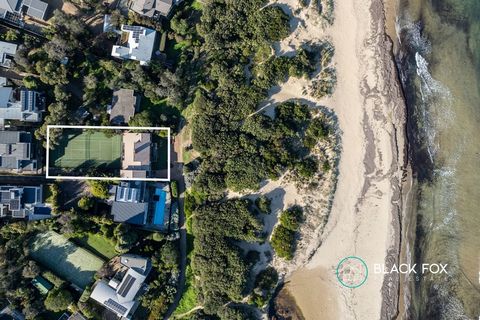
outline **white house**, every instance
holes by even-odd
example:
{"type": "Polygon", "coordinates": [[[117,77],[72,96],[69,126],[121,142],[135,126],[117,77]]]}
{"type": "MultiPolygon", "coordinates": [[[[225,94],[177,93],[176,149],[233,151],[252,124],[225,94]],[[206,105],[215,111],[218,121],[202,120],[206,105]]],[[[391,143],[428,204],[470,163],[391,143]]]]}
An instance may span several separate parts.
{"type": "Polygon", "coordinates": [[[0,66],[6,68],[10,68],[11,66],[13,56],[15,55],[17,50],[17,46],[16,44],[2,41],[0,41],[0,66]]]}
{"type": "Polygon", "coordinates": [[[150,260],[139,256],[126,254],[120,257],[120,262],[123,267],[113,278],[108,281],[104,279],[97,282],[94,287],[90,297],[112,311],[121,319],[132,319],[133,314],[139,305],[138,297],[141,293],[146,278],[151,268],[150,260]]]}
{"type": "Polygon", "coordinates": [[[121,34],[120,45],[114,45],[112,49],[112,56],[122,59],[127,59],[139,61],[141,65],[147,65],[151,59],[153,54],[156,37],[156,32],[155,30],[139,26],[121,25],[121,34]]]}

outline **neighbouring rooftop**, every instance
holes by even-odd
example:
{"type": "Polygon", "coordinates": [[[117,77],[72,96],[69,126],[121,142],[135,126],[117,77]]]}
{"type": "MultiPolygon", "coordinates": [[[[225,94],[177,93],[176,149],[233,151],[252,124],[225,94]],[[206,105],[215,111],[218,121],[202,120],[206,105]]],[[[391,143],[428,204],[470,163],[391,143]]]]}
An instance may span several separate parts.
{"type": "Polygon", "coordinates": [[[149,17],[153,17],[156,15],[168,16],[174,4],[174,0],[133,0],[131,3],[130,9],[135,12],[141,15],[149,17]]]}
{"type": "Polygon", "coordinates": [[[37,163],[32,153],[32,138],[30,132],[12,131],[0,131],[0,170],[5,170],[18,172],[29,171],[35,171],[37,168],[37,163]]]}
{"type": "Polygon", "coordinates": [[[38,220],[50,217],[51,209],[42,202],[42,186],[0,186],[0,217],[3,218],[8,216],[14,218],[27,218],[30,220],[38,220]]]}
{"type": "Polygon", "coordinates": [[[124,222],[139,225],[144,225],[146,222],[146,217],[148,210],[148,202],[144,201],[145,193],[145,183],[140,181],[132,181],[130,182],[123,182],[119,185],[112,188],[115,195],[111,213],[112,213],[114,222],[124,222]]]}
{"type": "Polygon", "coordinates": [[[150,133],[139,133],[127,132],[123,134],[123,148],[122,169],[120,172],[121,178],[145,178],[149,175],[151,168],[151,155],[152,139],[150,133]]]}
{"type": "Polygon", "coordinates": [[[126,42],[121,45],[113,45],[111,56],[123,59],[127,59],[139,61],[141,65],[146,65],[151,60],[156,39],[156,32],[155,30],[139,26],[122,25],[121,30],[125,36],[126,42]]]}
{"type": "Polygon", "coordinates": [[[135,94],[134,90],[128,89],[120,89],[113,92],[112,104],[109,111],[110,115],[110,122],[117,125],[128,124],[128,123],[137,111],[138,105],[139,100],[135,94]]]}
{"type": "Polygon", "coordinates": [[[90,297],[115,313],[119,317],[123,319],[131,319],[132,316],[139,304],[138,298],[141,294],[145,280],[151,268],[150,260],[139,256],[131,255],[124,255],[120,257],[121,264],[127,269],[119,271],[111,280],[103,279],[97,282],[94,286],[90,297]]]}
{"type": "MultiPolygon", "coordinates": [[[[0,66],[3,67],[7,68],[11,67],[12,57],[16,54],[17,46],[16,44],[2,41],[0,41],[0,66]]],[[[4,6],[5,6],[4,3],[8,3],[8,1],[6,0],[0,0],[0,10],[4,6]]],[[[1,11],[0,11],[0,15],[1,15],[1,11]]]]}
{"type": "Polygon", "coordinates": [[[29,122],[40,122],[42,119],[42,114],[45,110],[45,101],[42,95],[36,91],[24,89],[16,90],[11,87],[0,87],[0,121],[9,120],[15,120],[29,122]]]}
{"type": "Polygon", "coordinates": [[[0,18],[5,18],[8,13],[12,13],[22,15],[26,15],[36,19],[43,20],[45,19],[48,6],[47,3],[39,0],[0,0],[0,18]]]}

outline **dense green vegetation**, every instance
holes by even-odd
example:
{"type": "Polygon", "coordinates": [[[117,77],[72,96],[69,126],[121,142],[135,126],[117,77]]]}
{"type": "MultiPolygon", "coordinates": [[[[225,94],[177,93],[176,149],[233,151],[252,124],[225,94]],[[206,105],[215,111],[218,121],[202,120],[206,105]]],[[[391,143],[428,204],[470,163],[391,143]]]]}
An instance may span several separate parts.
{"type": "Polygon", "coordinates": [[[271,206],[271,201],[268,197],[264,196],[260,196],[255,200],[255,204],[258,210],[262,213],[266,214],[270,214],[271,213],[271,209],[270,204],[271,206]]]}
{"type": "Polygon", "coordinates": [[[58,312],[66,310],[71,303],[73,303],[73,299],[72,295],[69,291],[64,289],[54,288],[49,292],[47,297],[44,302],[46,309],[51,311],[58,312]]]}
{"type": "Polygon", "coordinates": [[[204,310],[207,314],[217,314],[222,306],[230,301],[240,301],[243,296],[243,289],[247,281],[249,267],[241,255],[239,250],[233,241],[254,241],[259,240],[259,233],[262,228],[260,223],[251,213],[249,209],[251,203],[246,200],[229,200],[225,202],[206,204],[199,207],[193,212],[196,217],[193,221],[194,247],[192,266],[195,272],[199,277],[196,283],[202,295],[204,310]]]}
{"type": "Polygon", "coordinates": [[[271,239],[271,243],[277,255],[288,260],[293,258],[294,250],[295,252],[296,233],[298,229],[303,218],[303,212],[301,208],[297,206],[288,209],[281,213],[280,218],[280,224],[276,226],[273,232],[271,239]]]}
{"type": "Polygon", "coordinates": [[[8,299],[12,305],[22,311],[28,319],[33,319],[42,312],[44,311],[43,299],[40,294],[34,287],[30,285],[31,280],[41,272],[36,263],[28,259],[28,254],[24,244],[29,242],[34,235],[34,229],[23,222],[1,226],[0,232],[0,261],[3,261],[0,265],[0,299],[8,299]]]}
{"type": "MultiPolygon", "coordinates": [[[[196,304],[204,307],[197,313],[198,318],[249,319],[253,317],[251,307],[242,302],[249,295],[251,304],[261,307],[269,300],[278,278],[274,270],[269,269],[259,274],[256,279],[250,273],[255,252],[243,253],[237,244],[243,241],[266,241],[256,213],[270,214],[270,199],[259,197],[254,204],[246,200],[223,198],[227,189],[243,192],[257,190],[264,179],[276,179],[289,170],[297,179],[308,180],[321,168],[326,171],[331,168],[328,162],[321,163],[310,153],[319,141],[329,136],[329,130],[322,118],[314,117],[307,106],[295,101],[286,102],[276,106],[273,118],[257,111],[258,106],[267,96],[268,90],[292,77],[312,77],[320,69],[321,76],[307,89],[317,98],[332,94],[335,82],[335,71],[330,67],[333,50],[328,44],[302,46],[293,56],[274,56],[273,43],[289,36],[290,18],[279,6],[269,4],[266,0],[217,0],[205,2],[185,1],[176,8],[170,21],[154,21],[131,13],[126,18],[117,10],[112,11],[112,22],[115,27],[123,23],[139,24],[151,27],[166,34],[164,57],[153,60],[147,69],[132,61],[116,61],[110,57],[110,49],[116,38],[114,33],[93,34],[81,19],[56,11],[51,28],[46,31],[46,41],[12,33],[4,36],[23,42],[16,57],[16,70],[31,73],[23,80],[26,86],[47,92],[48,109],[44,124],[36,132],[36,137],[44,140],[46,125],[76,123],[104,125],[109,122],[105,106],[111,102],[112,89],[130,88],[142,95],[141,111],[128,124],[139,126],[168,126],[177,131],[184,115],[192,135],[192,146],[200,155],[198,165],[192,165],[193,187],[186,193],[185,206],[189,259],[186,292],[180,306],[185,312],[196,304]],[[84,120],[79,120],[74,114],[81,105],[93,114],[84,120]],[[183,110],[188,106],[188,114],[183,110]]],[[[80,199],[77,209],[61,212],[47,227],[75,238],[86,247],[108,258],[114,253],[133,252],[153,257],[154,267],[150,289],[141,301],[146,312],[140,316],[149,319],[161,318],[175,295],[178,260],[177,244],[156,233],[146,234],[125,224],[113,224],[103,206],[108,196],[108,183],[93,181],[88,183],[91,196],[80,199]]],[[[271,242],[280,256],[292,257],[296,230],[301,220],[294,215],[281,216],[281,225],[276,228],[271,242]]],[[[98,311],[83,295],[77,305],[88,318],[94,317],[98,311]]],[[[97,13],[103,10],[98,2],[73,0],[81,9],[97,13]]],[[[58,208],[58,187],[54,184],[50,189],[52,203],[58,208]]],[[[178,197],[178,185],[174,182],[171,187],[173,197],[178,197]]],[[[30,306],[22,298],[15,298],[19,305],[30,306]]],[[[51,134],[53,144],[59,137],[54,129],[51,134]]]]}
{"type": "Polygon", "coordinates": [[[253,291],[252,295],[250,299],[255,305],[259,307],[263,307],[271,298],[273,294],[273,291],[277,284],[279,279],[277,271],[272,267],[267,267],[266,269],[260,272],[257,276],[255,280],[255,287],[253,291]]]}

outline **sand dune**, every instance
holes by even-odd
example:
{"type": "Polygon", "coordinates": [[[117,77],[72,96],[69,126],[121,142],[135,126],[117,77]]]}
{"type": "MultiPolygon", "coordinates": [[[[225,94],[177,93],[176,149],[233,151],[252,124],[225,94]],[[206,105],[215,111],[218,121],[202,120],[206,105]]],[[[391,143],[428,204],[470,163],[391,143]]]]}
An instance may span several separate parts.
{"type": "MultiPolygon", "coordinates": [[[[337,188],[327,225],[307,235],[302,235],[303,244],[293,263],[283,264],[276,259],[275,264],[286,276],[287,287],[307,319],[389,319],[396,311],[398,280],[371,273],[366,283],[358,289],[348,289],[340,285],[335,276],[336,265],[344,257],[352,255],[360,256],[370,265],[374,263],[392,263],[398,260],[399,240],[399,222],[402,208],[401,189],[404,176],[404,105],[396,78],[396,72],[390,54],[390,45],[385,36],[385,17],[382,0],[348,0],[336,1],[334,25],[326,27],[311,8],[301,8],[296,0],[274,1],[295,17],[292,22],[293,34],[275,47],[277,54],[288,55],[304,42],[330,40],[335,47],[335,64],[338,80],[336,91],[331,98],[316,100],[303,90],[309,85],[307,79],[292,79],[271,91],[270,97],[263,106],[266,113],[272,112],[276,103],[292,99],[299,99],[313,105],[325,105],[335,112],[341,132],[342,147],[337,188]]],[[[289,189],[281,198],[281,206],[285,207],[292,203],[309,204],[308,200],[289,189]]],[[[316,210],[325,210],[321,203],[315,203],[316,210]]],[[[283,188],[281,182],[275,182],[275,188],[283,188]]],[[[267,184],[263,190],[272,190],[272,186],[267,184]]]]}

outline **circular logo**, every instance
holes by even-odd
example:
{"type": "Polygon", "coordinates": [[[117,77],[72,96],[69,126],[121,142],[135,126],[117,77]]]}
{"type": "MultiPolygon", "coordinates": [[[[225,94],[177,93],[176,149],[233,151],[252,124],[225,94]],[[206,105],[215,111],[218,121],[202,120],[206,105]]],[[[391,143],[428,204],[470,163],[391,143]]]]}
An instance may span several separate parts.
{"type": "Polygon", "coordinates": [[[368,275],[368,268],[365,262],[361,258],[354,256],[350,256],[341,260],[338,264],[336,270],[336,275],[339,282],[344,286],[348,288],[355,288],[359,287],[364,284],[367,279],[368,275]]]}

